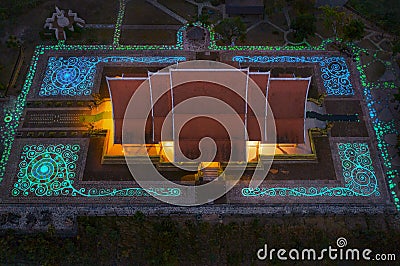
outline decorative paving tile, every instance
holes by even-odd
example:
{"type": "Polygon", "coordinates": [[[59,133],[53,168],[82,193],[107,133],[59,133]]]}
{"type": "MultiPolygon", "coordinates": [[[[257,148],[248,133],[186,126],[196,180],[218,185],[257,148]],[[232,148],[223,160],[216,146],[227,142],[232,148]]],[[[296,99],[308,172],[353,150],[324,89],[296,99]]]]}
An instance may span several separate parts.
{"type": "Polygon", "coordinates": [[[326,91],[327,95],[343,96],[354,95],[353,87],[350,81],[350,73],[345,60],[343,57],[328,57],[314,56],[310,57],[300,56],[234,56],[231,61],[242,62],[265,63],[319,63],[320,67],[321,75],[323,82],[324,87],[326,91]]]}
{"type": "Polygon", "coordinates": [[[128,63],[144,63],[148,64],[155,63],[164,63],[171,64],[182,61],[186,61],[185,57],[178,56],[166,57],[129,57],[117,56],[103,57],[92,56],[88,57],[51,57],[48,59],[47,68],[39,92],[39,96],[47,97],[64,96],[91,96],[96,72],[96,67],[98,63],[108,63],[110,62],[119,63],[123,62],[128,63]]]}
{"type": "Polygon", "coordinates": [[[251,188],[242,188],[242,195],[246,197],[253,197],[266,196],[270,197],[281,196],[306,197],[315,197],[319,196],[338,197],[361,196],[365,197],[372,196],[380,196],[380,193],[369,150],[367,143],[362,143],[357,142],[353,143],[337,143],[338,154],[341,167],[344,186],[336,187],[320,187],[312,186],[308,187],[304,186],[298,187],[275,187],[269,188],[265,187],[251,188]]]}
{"type": "Polygon", "coordinates": [[[90,197],[113,196],[120,196],[137,197],[154,195],[179,197],[181,193],[180,189],[172,188],[155,188],[144,189],[139,187],[118,189],[114,188],[80,187],[75,187],[76,179],[76,170],[81,148],[79,144],[72,143],[70,144],[63,144],[28,144],[23,146],[18,167],[17,180],[14,184],[11,192],[12,196],[26,196],[31,195],[40,197],[45,196],[77,196],[90,197]]]}

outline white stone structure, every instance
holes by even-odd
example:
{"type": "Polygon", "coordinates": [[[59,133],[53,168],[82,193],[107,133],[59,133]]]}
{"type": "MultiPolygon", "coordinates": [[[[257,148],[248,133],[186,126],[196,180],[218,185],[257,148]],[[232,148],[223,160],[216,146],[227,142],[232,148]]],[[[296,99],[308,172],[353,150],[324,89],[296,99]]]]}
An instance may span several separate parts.
{"type": "Polygon", "coordinates": [[[47,28],[50,30],[54,30],[57,40],[66,40],[66,34],[64,29],[67,28],[72,31],[74,31],[74,24],[82,28],[85,26],[85,21],[77,16],[77,13],[73,13],[70,9],[66,15],[64,10],[60,10],[57,6],[55,8],[56,12],[52,14],[52,18],[47,18],[44,26],[45,30],[47,28]]]}

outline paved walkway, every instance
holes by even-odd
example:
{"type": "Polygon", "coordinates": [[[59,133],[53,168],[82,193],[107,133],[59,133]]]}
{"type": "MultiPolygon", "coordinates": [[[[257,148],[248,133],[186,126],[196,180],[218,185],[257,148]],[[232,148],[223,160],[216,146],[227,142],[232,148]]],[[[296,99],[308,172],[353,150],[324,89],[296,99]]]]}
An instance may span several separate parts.
{"type": "Polygon", "coordinates": [[[85,28],[94,29],[113,29],[115,28],[115,24],[87,24],[86,23],[85,28]]]}
{"type": "Polygon", "coordinates": [[[222,5],[220,6],[221,8],[213,6],[209,1],[205,2],[202,2],[198,3],[192,0],[185,0],[185,1],[194,5],[197,6],[198,10],[198,15],[199,17],[202,13],[202,9],[205,7],[212,9],[217,10],[224,14],[223,6],[222,5]]]}
{"type": "MultiPolygon", "coordinates": [[[[183,26],[181,25],[122,25],[121,27],[122,29],[131,30],[178,30],[183,26]]],[[[115,25],[116,24],[88,24],[87,23],[86,28],[95,29],[114,29],[115,25]]]]}
{"type": "Polygon", "coordinates": [[[155,0],[146,0],[146,1],[162,11],[174,18],[183,24],[187,24],[188,21],[174,12],[169,9],[163,5],[159,3],[155,0]]]}
{"type": "Polygon", "coordinates": [[[139,29],[146,30],[178,30],[183,26],[181,25],[124,25],[123,24],[122,29],[133,30],[139,29]]]}

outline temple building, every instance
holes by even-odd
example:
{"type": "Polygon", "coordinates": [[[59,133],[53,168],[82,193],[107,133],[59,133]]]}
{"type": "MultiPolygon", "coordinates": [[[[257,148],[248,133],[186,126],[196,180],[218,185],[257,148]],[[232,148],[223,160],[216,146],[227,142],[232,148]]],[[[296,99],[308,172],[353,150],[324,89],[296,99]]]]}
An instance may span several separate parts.
{"type": "MultiPolygon", "coordinates": [[[[277,77],[272,77],[270,72],[253,71],[249,68],[239,69],[221,69],[217,72],[229,80],[240,71],[244,77],[235,82],[241,96],[222,85],[200,80],[204,77],[209,77],[216,72],[205,69],[181,69],[169,68],[168,72],[156,73],[148,71],[147,76],[140,74],[113,76],[106,77],[110,100],[105,102],[99,110],[112,109],[112,120],[103,121],[101,127],[108,129],[108,137],[104,149],[103,163],[125,163],[124,148],[129,147],[129,157],[133,154],[139,159],[148,154],[156,163],[165,162],[184,162],[188,159],[192,160],[200,157],[199,143],[202,138],[209,137],[215,141],[217,147],[214,162],[222,162],[233,161],[250,163],[259,161],[265,156],[271,156],[271,145],[277,145],[276,153],[284,158],[292,158],[299,154],[301,159],[313,153],[308,132],[309,127],[305,123],[307,97],[312,77],[296,77],[292,74],[281,74],[277,77]],[[191,114],[180,114],[174,113],[175,108],[183,101],[199,96],[208,96],[222,101],[232,107],[242,120],[243,130],[236,141],[231,140],[225,128],[219,122],[207,117],[197,117],[189,121],[181,128],[180,132],[174,132],[178,118],[191,114]],[[145,86],[146,95],[142,97],[143,101],[136,103],[134,108],[143,109],[150,107],[151,111],[145,123],[145,145],[139,138],[143,127],[134,128],[141,122],[130,118],[133,131],[128,141],[123,139],[123,123],[127,123],[126,110],[132,96],[141,86],[145,86]],[[261,90],[265,111],[268,101],[274,117],[276,130],[276,140],[269,140],[267,135],[268,127],[265,117],[257,117],[245,102],[256,96],[256,90],[261,90]],[[192,82],[182,82],[188,74],[195,75],[192,82]],[[176,152],[178,148],[182,151],[181,155],[176,152]],[[162,138],[162,126],[165,133],[162,138]]],[[[207,113],[207,106],[193,106],[193,113],[207,113]]],[[[229,114],[219,114],[227,122],[235,118],[229,114]]],[[[267,114],[266,110],[263,115],[267,114]]]]}

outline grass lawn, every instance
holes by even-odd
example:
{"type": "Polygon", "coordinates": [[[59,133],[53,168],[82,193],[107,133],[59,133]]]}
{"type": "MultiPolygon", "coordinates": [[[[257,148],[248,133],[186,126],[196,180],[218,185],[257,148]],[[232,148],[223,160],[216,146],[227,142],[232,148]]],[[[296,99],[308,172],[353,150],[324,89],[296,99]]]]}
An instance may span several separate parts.
{"type": "Polygon", "coordinates": [[[158,0],[158,2],[174,12],[187,20],[192,20],[193,18],[197,18],[197,6],[194,5],[189,3],[184,0],[158,0]]]}
{"type": "Polygon", "coordinates": [[[333,37],[334,34],[332,29],[330,28],[326,28],[324,24],[322,19],[317,19],[316,24],[316,33],[320,34],[322,37],[326,38],[333,37]]]}
{"type": "Polygon", "coordinates": [[[121,44],[163,44],[172,45],[176,43],[176,36],[177,32],[174,30],[122,30],[121,37],[121,44]]]}
{"type": "Polygon", "coordinates": [[[392,57],[392,53],[384,52],[385,51],[381,51],[377,52],[377,58],[378,58],[384,61],[391,61],[392,57]]]}
{"type": "Polygon", "coordinates": [[[369,20],[379,25],[392,32],[400,33],[400,22],[399,18],[400,14],[400,5],[398,0],[350,0],[347,4],[358,11],[365,17],[369,20]]]}
{"type": "Polygon", "coordinates": [[[132,0],[127,3],[126,6],[124,22],[122,22],[126,25],[164,25],[162,24],[171,25],[177,25],[181,23],[162,11],[152,5],[148,3],[144,0],[132,0]]]}
{"type": "Polygon", "coordinates": [[[381,42],[380,45],[381,48],[386,51],[392,52],[392,44],[389,42],[385,40],[386,41],[381,42]]]}
{"type": "Polygon", "coordinates": [[[319,37],[314,35],[315,36],[311,36],[307,37],[307,40],[310,45],[315,46],[319,46],[322,42],[322,41],[319,37]]]}
{"type": "Polygon", "coordinates": [[[81,33],[71,33],[67,38],[66,44],[110,44],[114,41],[113,40],[114,29],[91,29],[85,28],[87,29],[83,29],[81,33]]]}
{"type": "Polygon", "coordinates": [[[279,46],[284,44],[283,33],[277,30],[277,29],[270,25],[266,23],[261,23],[261,24],[251,30],[247,33],[246,41],[245,41],[244,45],[262,45],[275,46],[279,46]]]}
{"type": "Polygon", "coordinates": [[[367,56],[365,53],[362,53],[361,58],[362,63],[366,65],[367,64],[374,60],[373,53],[369,53],[367,56]]]}
{"type": "Polygon", "coordinates": [[[6,87],[11,77],[13,69],[18,57],[19,52],[19,48],[7,48],[4,44],[0,44],[0,66],[2,67],[0,70],[0,83],[4,84],[6,87]]]}
{"type": "Polygon", "coordinates": [[[358,43],[358,44],[360,47],[370,50],[377,50],[377,47],[370,41],[366,39],[363,40],[358,43]]]}
{"type": "Polygon", "coordinates": [[[89,24],[112,24],[116,22],[118,12],[119,8],[119,1],[99,0],[87,0],[83,1],[79,0],[72,0],[66,1],[60,0],[56,0],[55,3],[52,1],[54,7],[54,4],[61,8],[66,9],[70,9],[73,11],[78,13],[78,16],[85,20],[89,24]]]}
{"type": "Polygon", "coordinates": [[[368,81],[373,82],[378,80],[385,72],[386,68],[384,64],[380,62],[373,62],[367,67],[365,72],[367,77],[368,81]]]}
{"type": "Polygon", "coordinates": [[[289,29],[287,23],[287,21],[283,13],[284,12],[278,12],[267,16],[265,17],[274,24],[278,26],[284,30],[288,30],[289,29]]]}

